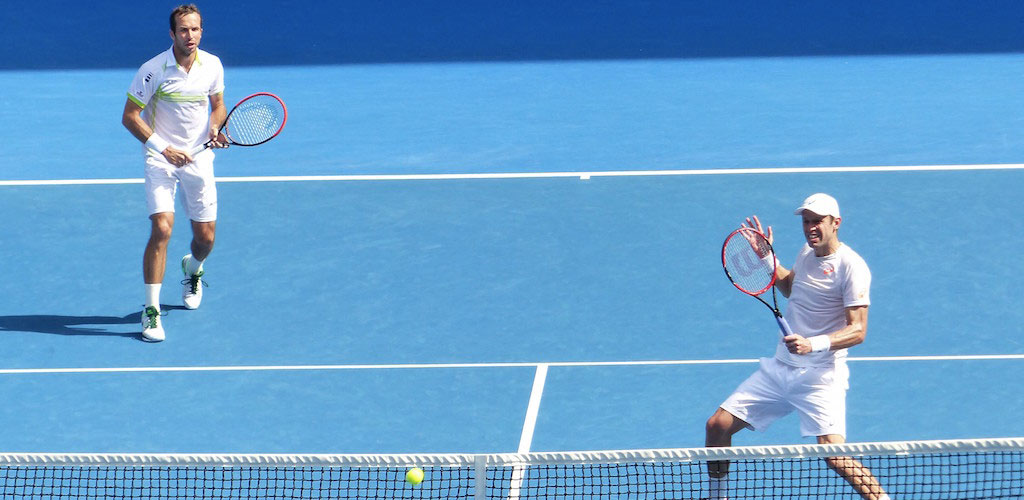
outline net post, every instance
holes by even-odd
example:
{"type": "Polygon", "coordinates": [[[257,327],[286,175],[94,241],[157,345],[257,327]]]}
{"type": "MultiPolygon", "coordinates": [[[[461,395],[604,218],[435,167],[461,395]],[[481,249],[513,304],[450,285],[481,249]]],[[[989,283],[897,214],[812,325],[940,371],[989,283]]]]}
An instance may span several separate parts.
{"type": "Polygon", "coordinates": [[[486,455],[475,455],[474,462],[474,500],[487,500],[487,493],[486,489],[487,485],[487,462],[486,455]]]}

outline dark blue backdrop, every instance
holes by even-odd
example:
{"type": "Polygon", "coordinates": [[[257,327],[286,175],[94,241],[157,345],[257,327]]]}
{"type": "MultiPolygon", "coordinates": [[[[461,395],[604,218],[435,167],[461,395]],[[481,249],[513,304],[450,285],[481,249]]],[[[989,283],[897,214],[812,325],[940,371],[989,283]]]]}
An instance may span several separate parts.
{"type": "MultiPolygon", "coordinates": [[[[596,0],[587,1],[505,0],[412,1],[408,0],[351,1],[252,0],[247,2],[198,2],[206,21],[205,47],[223,57],[230,66],[386,62],[654,58],[864,54],[1024,52],[1024,3],[1017,0],[963,1],[945,0],[917,1],[868,0],[806,2],[783,0],[685,1],[596,0]]],[[[166,34],[168,13],[177,2],[154,2],[41,0],[5,4],[0,11],[0,69],[89,68],[133,68],[170,44],[166,34]]]]}

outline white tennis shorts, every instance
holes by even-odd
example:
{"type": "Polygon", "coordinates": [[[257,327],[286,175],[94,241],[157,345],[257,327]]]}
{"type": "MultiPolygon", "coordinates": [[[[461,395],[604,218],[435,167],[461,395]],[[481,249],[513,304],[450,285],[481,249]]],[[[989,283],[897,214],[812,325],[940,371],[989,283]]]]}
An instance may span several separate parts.
{"type": "Polygon", "coordinates": [[[738,386],[720,407],[748,423],[752,429],[763,432],[776,420],[794,411],[799,414],[801,435],[805,437],[812,437],[835,434],[846,437],[846,392],[848,388],[849,370],[844,360],[837,360],[834,366],[820,367],[795,367],[785,364],[774,358],[761,358],[759,369],[738,386]]]}
{"type": "Polygon", "coordinates": [[[162,157],[146,156],[145,185],[149,215],[175,211],[175,198],[177,190],[180,185],[184,210],[189,219],[198,222],[211,222],[217,219],[217,193],[214,179],[213,164],[214,154],[208,150],[196,155],[193,162],[179,168],[168,163],[162,157]]]}

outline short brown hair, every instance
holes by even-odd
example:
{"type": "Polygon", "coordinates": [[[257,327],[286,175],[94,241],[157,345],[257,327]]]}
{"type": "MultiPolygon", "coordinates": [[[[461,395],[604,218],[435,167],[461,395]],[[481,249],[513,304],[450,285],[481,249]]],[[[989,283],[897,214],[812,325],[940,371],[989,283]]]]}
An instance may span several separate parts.
{"type": "Polygon", "coordinates": [[[173,33],[177,28],[176,24],[178,17],[194,13],[200,16],[202,27],[202,16],[198,8],[195,4],[185,4],[179,6],[172,11],[170,15],[170,28],[173,33]]]}

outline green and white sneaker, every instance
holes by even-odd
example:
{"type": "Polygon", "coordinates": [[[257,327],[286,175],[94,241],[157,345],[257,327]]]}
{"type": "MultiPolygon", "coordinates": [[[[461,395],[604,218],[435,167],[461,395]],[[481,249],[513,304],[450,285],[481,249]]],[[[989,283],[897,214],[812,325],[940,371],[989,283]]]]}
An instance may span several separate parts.
{"type": "Polygon", "coordinates": [[[152,306],[147,306],[142,313],[142,335],[144,340],[152,342],[159,342],[165,340],[165,333],[160,320],[161,314],[159,310],[152,306]]]}
{"type": "Polygon", "coordinates": [[[186,271],[186,264],[192,255],[187,255],[182,258],[182,270],[186,277],[181,282],[183,286],[182,297],[184,305],[187,309],[197,309],[201,304],[204,286],[209,286],[206,282],[201,279],[205,272],[200,269],[196,274],[188,275],[186,271]]]}

